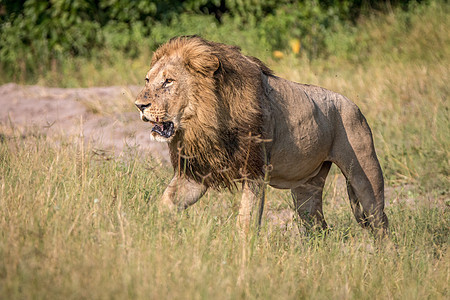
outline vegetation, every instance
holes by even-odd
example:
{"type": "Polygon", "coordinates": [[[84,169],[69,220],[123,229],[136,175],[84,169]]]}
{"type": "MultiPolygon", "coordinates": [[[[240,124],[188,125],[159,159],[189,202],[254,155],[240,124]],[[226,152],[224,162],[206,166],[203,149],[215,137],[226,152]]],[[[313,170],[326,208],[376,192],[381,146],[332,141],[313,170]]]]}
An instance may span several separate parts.
{"type": "MultiPolygon", "coordinates": [[[[292,40],[301,41],[302,53],[310,59],[327,56],[332,53],[327,41],[330,35],[341,27],[348,28],[357,21],[359,16],[368,12],[368,7],[376,8],[382,11],[391,8],[390,4],[406,9],[416,6],[417,1],[389,1],[380,5],[380,1],[354,0],[337,1],[333,0],[322,1],[226,0],[191,0],[187,1],[173,0],[139,0],[135,1],[113,0],[90,1],[86,0],[4,0],[0,5],[0,81],[9,81],[36,82],[37,78],[50,71],[59,73],[66,68],[77,69],[78,65],[100,61],[100,66],[115,62],[117,55],[127,59],[134,59],[142,55],[148,56],[157,46],[176,35],[199,34],[209,38],[240,45],[248,50],[282,50],[288,48],[292,40]],[[81,58],[86,59],[72,67],[72,58],[81,58]]],[[[58,80],[52,85],[62,85],[58,80]]]]}
{"type": "MultiPolygon", "coordinates": [[[[278,226],[266,216],[260,234],[246,244],[241,243],[235,228],[238,196],[211,192],[185,213],[165,216],[158,211],[156,202],[172,173],[168,169],[130,149],[123,159],[107,159],[83,148],[79,137],[53,139],[31,132],[23,136],[11,128],[10,134],[3,137],[0,146],[0,233],[0,294],[7,299],[72,298],[104,299],[109,298],[158,299],[209,299],[266,298],[298,299],[361,298],[371,294],[374,299],[444,299],[448,298],[449,244],[450,213],[447,207],[435,202],[422,201],[412,206],[402,199],[386,208],[390,219],[391,238],[397,247],[377,248],[368,232],[358,227],[351,213],[344,193],[335,193],[336,183],[332,175],[327,184],[325,215],[334,228],[326,237],[318,235],[307,236],[297,231],[295,225],[278,226]]],[[[278,213],[288,207],[288,193],[270,190],[267,212],[278,213]]]]}
{"type": "MultiPolygon", "coordinates": [[[[99,10],[92,13],[90,1],[73,1],[78,18],[68,18],[66,27],[59,25],[69,2],[56,0],[47,5],[61,8],[48,28],[62,30],[68,39],[74,29],[91,32],[74,39],[81,44],[64,43],[57,36],[56,48],[51,48],[49,41],[26,44],[27,38],[42,36],[41,28],[29,36],[34,23],[24,9],[38,9],[40,1],[2,2],[11,15],[3,15],[0,43],[1,80],[59,86],[78,86],[142,84],[153,48],[173,35],[200,33],[207,38],[242,46],[244,52],[260,57],[279,75],[295,81],[316,84],[344,94],[357,103],[371,124],[378,154],[386,177],[387,213],[390,219],[391,239],[396,247],[378,247],[365,230],[358,227],[351,214],[345,192],[340,192],[335,170],[326,183],[324,212],[333,229],[326,237],[299,233],[293,220],[281,228],[266,215],[261,232],[244,246],[236,235],[235,224],[239,194],[210,192],[197,204],[184,213],[173,215],[160,214],[156,204],[172,172],[135,149],[130,149],[121,157],[103,157],[82,142],[78,136],[50,138],[30,128],[23,132],[3,123],[0,128],[0,293],[4,298],[197,298],[290,298],[360,298],[364,297],[406,299],[448,299],[450,216],[449,203],[450,162],[449,75],[450,65],[449,6],[446,1],[413,2],[384,11],[365,11],[361,1],[328,1],[320,2],[264,1],[249,17],[248,1],[215,1],[170,1],[165,15],[158,14],[160,1],[130,1],[99,1],[99,10]],[[322,21],[336,20],[314,29],[293,24],[309,9],[315,11],[322,21]],[[299,54],[291,46],[291,40],[301,41],[299,54]],[[286,10],[297,16],[289,22],[290,14],[281,13],[286,10]],[[294,5],[304,5],[304,9],[295,12],[294,5]],[[275,58],[273,50],[281,51],[275,58]]],[[[288,192],[269,190],[267,211],[276,215],[290,206],[288,192]]],[[[132,103],[113,103],[121,107],[132,107],[132,103]]],[[[53,12],[45,6],[41,14],[53,12]]]]}

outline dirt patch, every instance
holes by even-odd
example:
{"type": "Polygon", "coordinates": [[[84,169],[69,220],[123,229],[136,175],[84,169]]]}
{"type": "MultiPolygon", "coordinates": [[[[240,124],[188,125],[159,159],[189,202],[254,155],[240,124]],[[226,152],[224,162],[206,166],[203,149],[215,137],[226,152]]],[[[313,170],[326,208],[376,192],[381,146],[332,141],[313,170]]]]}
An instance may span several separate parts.
{"type": "Polygon", "coordinates": [[[11,83],[0,86],[0,131],[11,126],[21,131],[29,128],[50,136],[65,135],[83,135],[86,142],[91,144],[95,149],[117,154],[131,147],[144,151],[165,163],[169,162],[167,145],[163,143],[152,142],[149,137],[150,125],[141,121],[138,113],[133,106],[134,99],[141,88],[136,86],[123,86],[80,88],[52,88],[37,86],[23,86],[11,83]]]}

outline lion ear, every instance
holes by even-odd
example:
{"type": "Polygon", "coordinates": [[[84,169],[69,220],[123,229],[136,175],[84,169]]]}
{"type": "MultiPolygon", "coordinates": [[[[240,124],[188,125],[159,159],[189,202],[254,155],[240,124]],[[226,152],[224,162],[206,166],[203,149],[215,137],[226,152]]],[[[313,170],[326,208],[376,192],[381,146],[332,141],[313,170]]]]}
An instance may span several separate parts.
{"type": "Polygon", "coordinates": [[[188,67],[189,67],[195,71],[200,73],[206,76],[212,76],[217,69],[219,68],[220,64],[218,57],[213,54],[201,54],[195,57],[191,57],[187,63],[188,67]]]}

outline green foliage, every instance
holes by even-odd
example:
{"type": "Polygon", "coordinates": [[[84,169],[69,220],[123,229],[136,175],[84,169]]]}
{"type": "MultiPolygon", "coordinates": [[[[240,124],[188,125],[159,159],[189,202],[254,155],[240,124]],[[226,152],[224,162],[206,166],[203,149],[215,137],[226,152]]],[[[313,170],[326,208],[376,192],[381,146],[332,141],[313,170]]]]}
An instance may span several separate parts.
{"type": "Polygon", "coordinates": [[[63,63],[75,57],[89,58],[100,57],[95,53],[105,53],[109,51],[118,51],[127,57],[134,58],[139,55],[143,47],[154,49],[160,44],[175,35],[198,34],[223,41],[235,40],[251,46],[256,49],[264,49],[268,51],[288,49],[290,40],[297,39],[301,41],[302,55],[306,55],[310,60],[329,55],[334,47],[327,41],[327,37],[341,27],[347,28],[351,24],[355,22],[367,3],[377,8],[386,6],[375,5],[376,1],[336,0],[319,1],[231,0],[192,0],[186,1],[138,0],[134,1],[118,0],[102,0],[98,1],[82,0],[28,0],[22,1],[4,0],[0,6],[3,13],[0,17],[0,69],[6,79],[25,82],[33,81],[37,74],[43,74],[49,70],[58,71],[63,63]]]}
{"type": "Polygon", "coordinates": [[[50,2],[38,0],[29,0],[24,3],[22,12],[10,18],[1,24],[1,33],[0,56],[3,69],[16,79],[14,75],[20,73],[23,77],[27,71],[36,72],[42,72],[48,69],[56,67],[57,62],[63,60],[68,56],[88,56],[90,49],[103,41],[102,37],[99,33],[100,27],[98,23],[91,21],[92,11],[88,1],[55,0],[50,2]]]}
{"type": "Polygon", "coordinates": [[[349,1],[338,2],[331,6],[320,5],[320,1],[314,1],[296,2],[287,4],[275,10],[273,14],[267,15],[258,27],[261,38],[266,39],[273,49],[284,49],[288,48],[290,39],[295,38],[300,40],[303,51],[305,51],[309,59],[314,59],[328,54],[325,42],[326,35],[335,30],[338,24],[346,24],[349,7],[349,1]]]}

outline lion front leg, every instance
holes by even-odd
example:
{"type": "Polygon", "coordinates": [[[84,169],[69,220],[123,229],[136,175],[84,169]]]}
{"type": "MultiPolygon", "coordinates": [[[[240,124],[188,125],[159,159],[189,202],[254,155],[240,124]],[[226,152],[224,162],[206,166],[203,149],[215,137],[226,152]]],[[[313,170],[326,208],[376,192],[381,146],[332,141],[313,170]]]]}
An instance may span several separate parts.
{"type": "Polygon", "coordinates": [[[243,184],[243,188],[241,201],[237,221],[237,226],[239,233],[241,237],[246,238],[248,234],[252,221],[258,199],[260,200],[257,212],[257,217],[256,224],[259,229],[261,224],[261,220],[264,206],[264,190],[262,182],[253,182],[245,181],[243,184]]]}
{"type": "Polygon", "coordinates": [[[197,202],[204,194],[207,190],[207,188],[204,184],[195,182],[177,174],[173,178],[164,192],[162,196],[161,203],[162,208],[165,209],[173,210],[176,208],[181,209],[185,209],[191,205],[197,202]]]}

